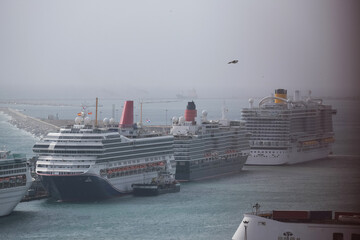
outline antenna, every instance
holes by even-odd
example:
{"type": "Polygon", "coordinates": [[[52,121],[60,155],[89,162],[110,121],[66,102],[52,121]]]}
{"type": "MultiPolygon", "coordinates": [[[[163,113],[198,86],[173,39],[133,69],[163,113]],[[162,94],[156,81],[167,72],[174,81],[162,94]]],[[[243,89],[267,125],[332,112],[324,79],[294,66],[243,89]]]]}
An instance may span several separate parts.
{"type": "Polygon", "coordinates": [[[260,206],[257,202],[253,207],[252,205],[253,210],[255,207],[255,215],[259,214],[258,213],[259,208],[260,210],[260,206]]]}
{"type": "Polygon", "coordinates": [[[142,126],[142,106],[143,102],[141,99],[140,106],[140,123],[142,126]]]}
{"type": "Polygon", "coordinates": [[[225,100],[223,101],[222,112],[222,120],[225,120],[226,119],[226,115],[228,111],[227,107],[226,106],[225,100]]]}
{"type": "Polygon", "coordinates": [[[96,112],[95,123],[95,127],[97,127],[98,123],[97,118],[98,120],[98,97],[96,97],[96,112]]]}
{"type": "Polygon", "coordinates": [[[142,108],[143,104],[147,104],[160,103],[167,103],[176,102],[178,101],[168,100],[162,100],[150,101],[152,100],[147,101],[143,101],[143,99],[141,99],[140,102],[140,123],[142,126],[142,108]]]}

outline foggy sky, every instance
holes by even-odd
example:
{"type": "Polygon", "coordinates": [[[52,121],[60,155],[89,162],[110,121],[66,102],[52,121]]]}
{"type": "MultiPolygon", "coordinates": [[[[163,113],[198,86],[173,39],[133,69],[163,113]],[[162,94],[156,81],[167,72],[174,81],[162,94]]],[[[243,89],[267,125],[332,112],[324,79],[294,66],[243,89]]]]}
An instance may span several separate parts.
{"type": "Polygon", "coordinates": [[[81,97],[158,98],[170,98],[195,88],[199,97],[244,97],[268,95],[274,88],[298,89],[304,91],[311,90],[315,96],[357,96],[359,90],[360,62],[359,5],[356,0],[301,0],[297,1],[279,0],[266,1],[214,0],[139,0],[105,1],[82,0],[36,1],[0,1],[0,99],[13,98],[77,98],[81,97]],[[240,61],[236,64],[226,64],[235,59],[240,61]]]}

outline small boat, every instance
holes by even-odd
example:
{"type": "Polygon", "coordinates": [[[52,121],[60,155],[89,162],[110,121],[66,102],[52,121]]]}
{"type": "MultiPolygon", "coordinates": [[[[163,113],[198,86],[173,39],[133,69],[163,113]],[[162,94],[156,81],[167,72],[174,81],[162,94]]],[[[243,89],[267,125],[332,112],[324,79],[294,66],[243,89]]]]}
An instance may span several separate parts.
{"type": "Polygon", "coordinates": [[[151,182],[149,183],[136,184],[132,184],[133,192],[134,196],[155,196],[160,194],[171,193],[179,192],[180,190],[180,182],[176,181],[174,176],[171,172],[159,172],[158,176],[157,178],[153,178],[151,182]]]}
{"type": "Polygon", "coordinates": [[[283,240],[327,240],[331,239],[336,240],[355,240],[360,239],[360,213],[350,212],[316,211],[284,211],[275,210],[267,212],[262,212],[258,211],[260,206],[259,204],[254,205],[255,212],[244,214],[244,218],[232,238],[234,240],[258,240],[262,239],[283,240]]]}

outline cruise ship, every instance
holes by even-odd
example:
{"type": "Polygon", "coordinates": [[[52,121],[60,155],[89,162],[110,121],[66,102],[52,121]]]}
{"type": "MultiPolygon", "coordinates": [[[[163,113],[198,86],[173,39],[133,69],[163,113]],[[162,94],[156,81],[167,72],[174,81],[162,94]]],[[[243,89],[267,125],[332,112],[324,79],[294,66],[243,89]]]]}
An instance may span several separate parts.
{"type": "Polygon", "coordinates": [[[329,105],[324,105],[322,99],[316,99],[311,97],[311,91],[307,97],[301,97],[299,91],[295,91],[294,99],[287,97],[287,90],[283,89],[277,89],[274,96],[265,97],[259,103],[258,107],[253,106],[253,99],[249,99],[250,107],[242,109],[242,118],[245,122],[247,131],[251,132],[250,142],[251,150],[248,158],[246,164],[251,165],[274,165],[293,164],[327,157],[332,150],[332,145],[334,141],[334,135],[332,121],[332,116],[337,112],[329,105]]]}
{"type": "Polygon", "coordinates": [[[133,192],[132,184],[150,183],[152,179],[158,176],[158,172],[167,169],[175,173],[175,162],[173,152],[173,136],[162,136],[158,134],[148,133],[133,123],[133,101],[126,101],[124,107],[119,127],[111,127],[112,119],[103,122],[109,126],[99,127],[90,125],[90,119],[85,111],[79,113],[74,125],[62,128],[56,133],[49,133],[42,141],[35,144],[32,151],[38,156],[36,167],[36,173],[41,176],[43,182],[53,198],[63,201],[88,201],[108,198],[133,192]]]}
{"type": "Polygon", "coordinates": [[[261,239],[276,240],[346,240],[355,240],[360,239],[360,213],[350,212],[316,211],[294,211],[272,210],[274,211],[262,212],[257,211],[245,214],[238,228],[232,238],[232,240],[257,240],[261,239]]]}
{"type": "Polygon", "coordinates": [[[227,109],[223,108],[223,116],[221,120],[215,121],[211,121],[207,120],[207,112],[203,110],[199,125],[196,123],[197,111],[194,101],[188,103],[185,113],[185,117],[173,117],[172,124],[171,133],[174,137],[174,153],[176,164],[176,180],[183,181],[199,180],[203,179],[241,171],[242,168],[250,152],[249,137],[243,123],[239,121],[233,121],[227,120],[225,114],[227,109]]]}
{"type": "Polygon", "coordinates": [[[27,192],[30,187],[32,183],[32,179],[26,160],[25,154],[13,154],[9,151],[3,151],[3,149],[0,153],[0,216],[4,216],[9,215],[21,200],[27,192]]]}

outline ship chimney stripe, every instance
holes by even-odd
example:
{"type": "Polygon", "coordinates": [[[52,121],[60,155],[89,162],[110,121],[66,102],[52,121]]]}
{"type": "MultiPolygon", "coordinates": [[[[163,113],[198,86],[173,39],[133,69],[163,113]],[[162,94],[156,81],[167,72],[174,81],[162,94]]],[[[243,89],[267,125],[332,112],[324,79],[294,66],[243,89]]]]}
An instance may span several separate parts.
{"type": "Polygon", "coordinates": [[[125,102],[121,118],[119,126],[121,128],[128,127],[132,127],[133,125],[133,101],[128,100],[130,101],[125,101],[125,102]]]}

